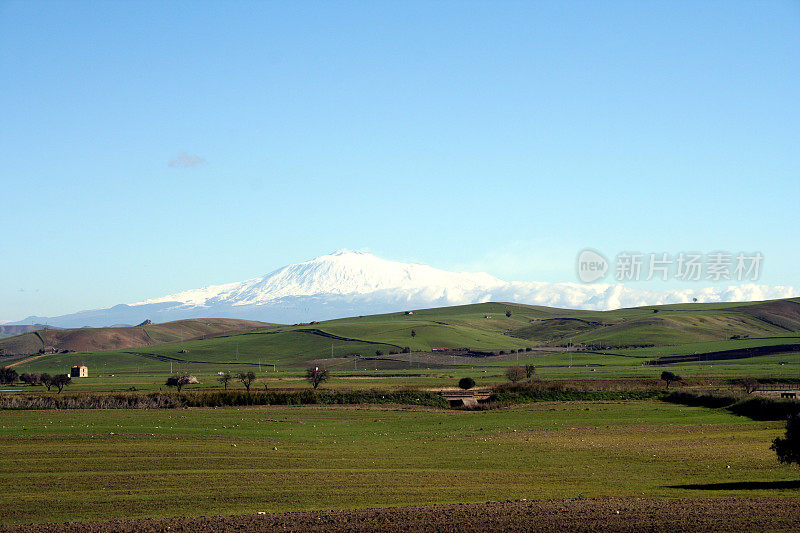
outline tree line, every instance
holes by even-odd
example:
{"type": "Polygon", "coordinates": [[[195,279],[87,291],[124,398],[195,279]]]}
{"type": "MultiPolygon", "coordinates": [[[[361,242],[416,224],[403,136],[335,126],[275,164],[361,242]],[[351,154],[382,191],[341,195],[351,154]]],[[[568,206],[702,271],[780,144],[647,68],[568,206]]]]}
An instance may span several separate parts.
{"type": "MultiPolygon", "coordinates": [[[[225,372],[219,375],[217,381],[223,385],[226,391],[230,382],[235,380],[241,382],[249,394],[252,385],[257,381],[257,376],[252,370],[245,372],[240,372],[234,375],[230,372],[225,372]]],[[[314,389],[329,379],[329,373],[326,368],[314,367],[309,367],[306,371],[306,375],[305,379],[311,384],[314,389]]],[[[184,386],[189,384],[198,383],[198,380],[193,376],[187,373],[182,373],[171,376],[166,380],[165,385],[169,387],[175,387],[179,393],[184,386]]],[[[267,383],[263,384],[267,389],[267,383]]]]}
{"type": "Polygon", "coordinates": [[[2,367],[0,370],[0,384],[10,385],[21,382],[31,386],[45,386],[49,392],[54,386],[60,394],[64,388],[72,383],[71,377],[67,374],[58,374],[52,375],[48,373],[26,373],[18,374],[15,369],[8,367],[2,367]]]}

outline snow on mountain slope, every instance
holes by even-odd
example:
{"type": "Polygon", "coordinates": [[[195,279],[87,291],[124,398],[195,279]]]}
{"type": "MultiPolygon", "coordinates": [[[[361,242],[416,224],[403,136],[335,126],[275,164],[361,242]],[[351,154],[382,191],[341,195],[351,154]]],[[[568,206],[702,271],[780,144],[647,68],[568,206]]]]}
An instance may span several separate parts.
{"type": "Polygon", "coordinates": [[[209,286],[130,304],[54,317],[30,317],[15,324],[45,323],[60,327],[105,326],[116,323],[139,323],[148,318],[155,322],[200,317],[239,318],[281,323],[294,323],[422,308],[495,301],[506,301],[566,308],[601,309],[688,302],[695,298],[702,302],[749,301],[800,296],[799,287],[747,284],[731,286],[651,291],[618,284],[598,284],[527,282],[506,282],[485,273],[453,273],[420,264],[393,262],[362,252],[340,251],[308,261],[283,267],[265,276],[241,282],[209,286]]]}
{"type": "Polygon", "coordinates": [[[155,299],[146,300],[133,305],[173,302],[179,302],[185,305],[199,306],[226,303],[232,305],[260,305],[285,297],[320,295],[358,295],[394,290],[416,293],[420,292],[432,299],[462,300],[462,295],[504,287],[507,283],[484,273],[452,273],[421,264],[405,263],[389,261],[364,252],[340,251],[308,261],[283,267],[262,278],[256,278],[239,283],[210,286],[200,289],[186,291],[155,299]]]}

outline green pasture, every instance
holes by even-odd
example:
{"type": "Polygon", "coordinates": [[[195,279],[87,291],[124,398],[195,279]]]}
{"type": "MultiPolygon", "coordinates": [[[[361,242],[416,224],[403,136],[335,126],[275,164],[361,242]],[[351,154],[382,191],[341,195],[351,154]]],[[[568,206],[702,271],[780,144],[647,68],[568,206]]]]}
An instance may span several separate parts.
{"type": "MultiPolygon", "coordinates": [[[[536,366],[536,376],[543,380],[657,378],[665,368],[686,377],[732,378],[742,377],[799,379],[800,375],[800,353],[773,354],[725,361],[702,361],[649,367],[642,364],[659,352],[648,349],[647,356],[636,356],[634,350],[625,351],[629,355],[588,352],[525,352],[507,356],[504,360],[483,362],[482,358],[453,358],[445,355],[420,357],[404,354],[399,361],[379,361],[353,357],[329,359],[318,363],[330,369],[331,379],[322,386],[335,389],[382,388],[436,388],[453,387],[461,377],[473,377],[480,386],[492,386],[506,381],[505,372],[507,366],[532,364],[536,366]],[[439,364],[429,364],[432,358],[439,364]]],[[[126,352],[96,352],[91,354],[55,354],[15,367],[20,372],[66,372],[71,364],[87,364],[90,369],[90,378],[75,378],[68,390],[126,390],[133,387],[139,390],[157,390],[164,387],[167,377],[177,372],[187,372],[198,377],[201,383],[187,387],[193,389],[221,388],[217,373],[229,371],[235,376],[238,372],[252,370],[259,378],[253,386],[259,388],[303,388],[309,386],[303,379],[305,365],[270,365],[271,358],[264,357],[260,364],[244,362],[240,351],[240,360],[224,360],[208,363],[167,362],[126,352]]],[[[42,391],[41,387],[17,385],[4,387],[11,390],[42,391]]],[[[235,380],[228,386],[241,388],[241,384],[235,380]]]]}
{"type": "Polygon", "coordinates": [[[514,499],[599,497],[800,496],[798,469],[779,465],[768,444],[783,431],[781,422],[756,422],[721,411],[652,402],[568,402],[527,405],[510,409],[478,412],[446,411],[392,407],[274,407],[243,409],[5,411],[0,429],[3,460],[0,464],[2,523],[58,522],[123,517],[214,515],[309,509],[377,507],[442,502],[463,502],[514,499]]]}

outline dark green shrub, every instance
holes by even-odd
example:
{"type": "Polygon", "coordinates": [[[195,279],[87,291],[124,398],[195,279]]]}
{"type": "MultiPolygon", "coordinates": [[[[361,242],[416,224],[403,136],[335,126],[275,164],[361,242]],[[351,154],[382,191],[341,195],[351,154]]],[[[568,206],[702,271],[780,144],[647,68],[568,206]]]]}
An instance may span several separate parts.
{"type": "Polygon", "coordinates": [[[774,440],[771,447],[776,453],[781,463],[796,463],[800,466],[800,415],[795,415],[787,420],[785,437],[781,438],[779,437],[774,440]]]}
{"type": "Polygon", "coordinates": [[[19,380],[18,372],[14,369],[9,367],[0,367],[0,384],[12,384],[19,380]]]}
{"type": "Polygon", "coordinates": [[[666,401],[684,405],[714,408],[725,408],[732,413],[742,416],[746,416],[755,420],[784,420],[793,415],[800,414],[800,403],[792,400],[781,400],[757,397],[749,397],[744,399],[732,394],[723,394],[674,392],[662,398],[666,401]]]}
{"type": "Polygon", "coordinates": [[[712,408],[716,408],[727,407],[737,402],[739,398],[733,395],[727,394],[698,393],[688,392],[673,392],[663,398],[666,402],[692,406],[698,406],[712,408]]]}
{"type": "Polygon", "coordinates": [[[566,385],[532,381],[505,383],[496,387],[490,401],[498,405],[505,405],[517,403],[528,403],[546,401],[602,401],[641,400],[659,398],[664,395],[662,390],[577,390],[566,385]]]}
{"type": "Polygon", "coordinates": [[[14,393],[0,396],[0,408],[5,409],[139,409],[268,405],[359,404],[398,404],[421,405],[439,408],[448,408],[447,402],[437,392],[410,390],[388,391],[342,391],[344,392],[304,390],[286,392],[274,391],[258,391],[247,393],[242,389],[229,390],[174,392],[97,394],[91,393],[81,393],[59,396],[14,393]]]}
{"type": "Polygon", "coordinates": [[[467,390],[472,388],[475,386],[475,382],[473,378],[469,377],[465,377],[461,379],[460,379],[458,383],[458,386],[462,389],[467,390]]]}
{"type": "Polygon", "coordinates": [[[800,402],[789,400],[782,400],[754,397],[743,400],[732,405],[728,409],[735,414],[748,417],[757,420],[784,420],[794,415],[800,414],[800,402]]]}
{"type": "Polygon", "coordinates": [[[661,374],[660,379],[666,382],[667,387],[668,389],[672,382],[678,382],[682,381],[682,377],[672,372],[668,371],[663,371],[661,374]]]}

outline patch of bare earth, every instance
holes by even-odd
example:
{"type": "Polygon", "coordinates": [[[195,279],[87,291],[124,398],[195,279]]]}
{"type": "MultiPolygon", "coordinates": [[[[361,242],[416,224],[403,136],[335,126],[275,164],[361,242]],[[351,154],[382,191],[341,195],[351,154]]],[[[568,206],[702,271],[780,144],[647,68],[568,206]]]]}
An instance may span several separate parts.
{"type": "Polygon", "coordinates": [[[249,515],[133,520],[114,520],[98,522],[0,526],[2,532],[23,531],[46,532],[99,532],[268,531],[358,532],[363,531],[407,532],[460,531],[491,531],[495,532],[564,530],[580,531],[797,531],[800,527],[800,498],[611,499],[517,501],[416,506],[389,508],[256,514],[249,515]]]}

